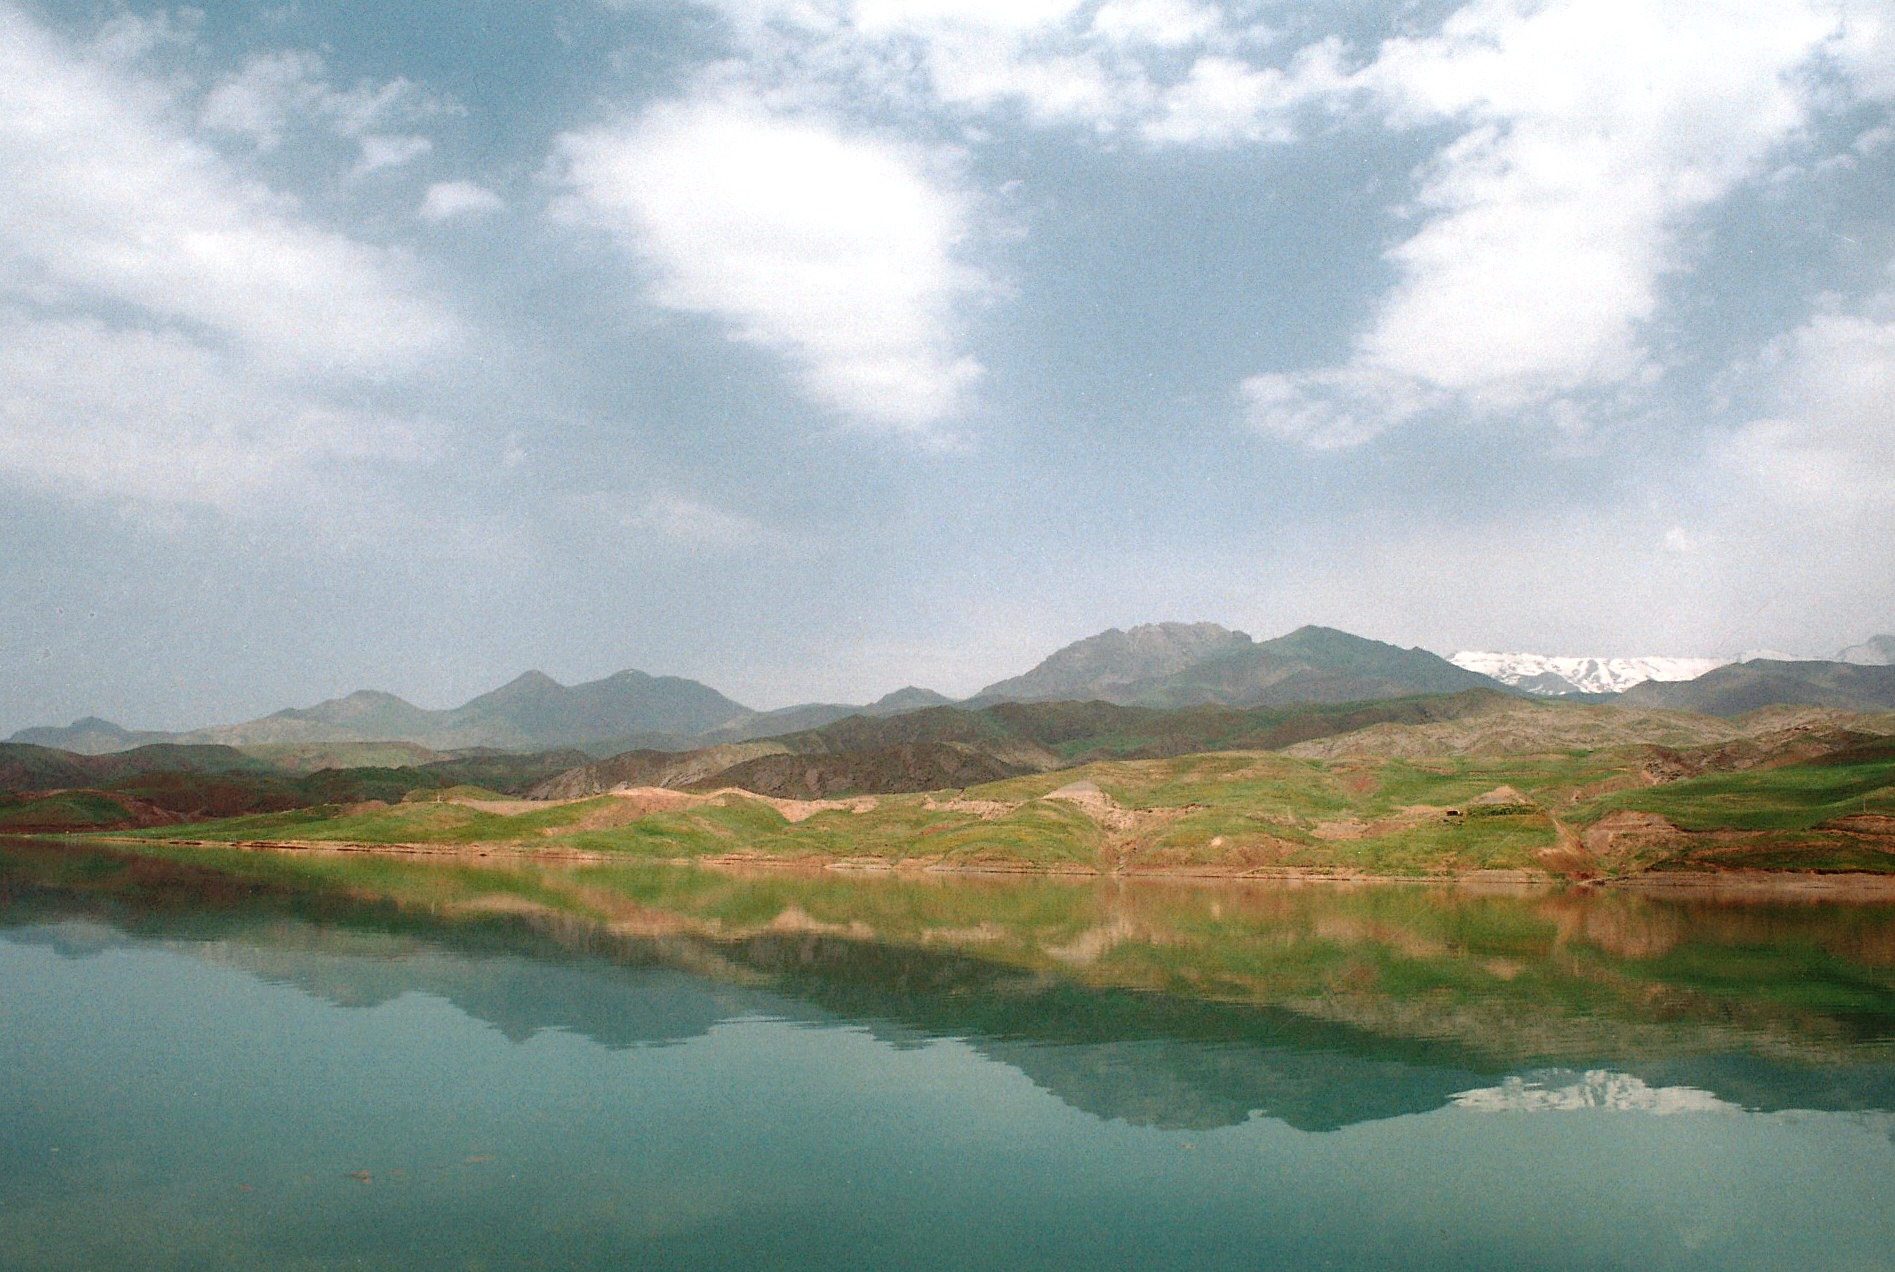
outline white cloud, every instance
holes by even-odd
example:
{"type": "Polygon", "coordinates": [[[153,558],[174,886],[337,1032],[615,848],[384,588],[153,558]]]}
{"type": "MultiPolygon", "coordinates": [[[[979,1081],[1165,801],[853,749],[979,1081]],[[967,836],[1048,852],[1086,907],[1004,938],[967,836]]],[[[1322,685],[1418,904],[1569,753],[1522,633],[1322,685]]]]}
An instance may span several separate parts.
{"type": "Polygon", "coordinates": [[[433,142],[425,136],[368,134],[361,138],[361,159],[356,168],[357,175],[384,169],[402,166],[431,152],[433,142]]]}
{"type": "MultiPolygon", "coordinates": [[[[1779,501],[1825,512],[1840,513],[1853,509],[1886,514],[1895,511],[1895,322],[1854,315],[1828,314],[1814,318],[1777,344],[1776,388],[1779,410],[1772,418],[1753,421],[1736,432],[1727,455],[1727,460],[1779,501]]],[[[1882,297],[1881,308],[1895,307],[1895,297],[1882,297]]]]}
{"type": "Polygon", "coordinates": [[[933,91],[946,103],[983,109],[1017,101],[1037,123],[1075,122],[1107,128],[1148,99],[1152,92],[1141,76],[1113,72],[1097,54],[1088,51],[1025,54],[1007,29],[935,32],[925,45],[933,91]]]}
{"type": "Polygon", "coordinates": [[[462,216],[480,216],[503,210],[506,205],[499,195],[476,183],[465,181],[453,181],[430,185],[417,214],[424,220],[438,222],[462,216]]]}
{"type": "MultiPolygon", "coordinates": [[[[420,291],[400,256],[305,222],[294,203],[247,179],[182,127],[178,86],[144,79],[128,68],[165,31],[115,29],[91,52],[67,45],[0,0],[0,240],[0,470],[11,482],[75,498],[129,498],[147,506],[195,504],[234,513],[269,508],[312,508],[335,494],[319,478],[345,465],[357,479],[379,465],[427,463],[434,453],[427,428],[344,402],[359,397],[364,382],[410,371],[452,348],[459,331],[455,318],[420,291]]],[[[272,126],[266,112],[249,119],[266,138],[272,126]]]]}
{"type": "Polygon", "coordinates": [[[981,282],[956,256],[969,227],[965,199],[939,184],[926,153],[876,138],[849,135],[817,119],[776,117],[743,95],[728,94],[661,106],[630,122],[561,137],[559,149],[568,188],[567,214],[605,228],[652,269],[651,299],[665,308],[722,317],[738,338],[781,353],[798,366],[804,387],[817,401],[875,426],[919,432],[934,430],[952,415],[980,367],[955,349],[953,306],[981,282]]]}
{"type": "Polygon", "coordinates": [[[730,512],[693,497],[672,492],[659,492],[646,501],[643,506],[623,519],[627,528],[660,536],[681,545],[705,549],[734,549],[754,546],[766,538],[764,528],[753,519],[730,512]]]}
{"type": "Polygon", "coordinates": [[[896,30],[930,32],[952,27],[972,29],[1027,31],[1064,21],[1080,9],[1086,0],[856,0],[852,7],[855,25],[866,32],[878,33],[896,30]]]}
{"type": "Polygon", "coordinates": [[[51,303],[129,305],[159,321],[184,323],[287,370],[380,374],[441,349],[455,337],[454,320],[418,293],[397,256],[298,221],[292,204],[231,172],[215,154],[164,122],[154,90],[80,58],[11,8],[0,7],[0,165],[9,175],[0,185],[0,289],[51,303]]]}
{"type": "Polygon", "coordinates": [[[262,149],[274,149],[294,122],[318,111],[327,92],[322,61],[315,53],[288,51],[251,56],[240,72],[216,87],[205,99],[199,116],[204,127],[247,135],[262,149]]]}
{"type": "Polygon", "coordinates": [[[1142,126],[1142,135],[1151,142],[1202,145],[1226,145],[1241,141],[1286,143],[1295,140],[1294,112],[1306,103],[1331,97],[1347,88],[1348,80],[1341,63],[1342,45],[1331,39],[1301,50],[1287,72],[1273,67],[1257,68],[1236,58],[1209,53],[1197,59],[1184,79],[1168,88],[1159,100],[1159,110],[1142,126]]]}
{"type": "Polygon", "coordinates": [[[92,53],[110,63],[127,66],[134,65],[156,52],[169,48],[187,49],[197,43],[197,27],[203,19],[203,12],[187,8],[174,11],[161,11],[146,15],[122,12],[103,22],[88,47],[92,53]]]}
{"type": "MultiPolygon", "coordinates": [[[[1037,125],[1076,125],[1105,133],[1176,116],[1172,129],[1153,127],[1150,140],[1204,142],[1208,129],[1187,130],[1182,120],[1192,95],[1229,113],[1233,103],[1212,101],[1220,91],[1229,96],[1233,51],[1268,44],[1273,33],[1257,25],[1234,22],[1222,7],[1194,0],[1111,0],[1098,6],[1084,0],[830,0],[704,0],[728,18],[748,71],[772,91],[850,111],[870,102],[911,113],[983,114],[1016,109],[1037,125]],[[1214,58],[1198,74],[1195,90],[1182,87],[1200,55],[1214,58]]],[[[1260,115],[1280,110],[1282,92],[1252,93],[1252,114],[1240,122],[1227,120],[1218,141],[1276,137],[1281,127],[1260,115]]]]}
{"type": "Polygon", "coordinates": [[[1175,48],[1208,38],[1222,25],[1222,17],[1214,7],[1185,0],[1110,0],[1093,15],[1092,30],[1110,40],[1127,45],[1146,44],[1161,48],[1175,48]]]}
{"type": "Polygon", "coordinates": [[[1833,46],[1833,55],[1859,97],[1882,99],[1895,96],[1895,10],[1885,3],[1867,2],[1851,4],[1841,15],[1840,34],[1833,46]]]}
{"type": "Polygon", "coordinates": [[[1441,395],[1417,380],[1369,366],[1352,366],[1294,374],[1265,374],[1247,378],[1239,388],[1252,426],[1313,450],[1337,450],[1356,446],[1382,433],[1392,421],[1403,420],[1440,403],[1441,395]]]}
{"type": "Polygon", "coordinates": [[[315,126],[347,138],[360,138],[395,127],[412,126],[456,109],[453,104],[402,77],[378,85],[364,82],[344,91],[331,84],[324,60],[316,53],[298,49],[255,54],[246,59],[241,69],[216,86],[204,97],[199,120],[205,128],[248,135],[260,149],[273,149],[296,129],[315,126]]]}
{"type": "Polygon", "coordinates": [[[414,464],[432,458],[435,447],[427,431],[415,424],[293,393],[227,355],[206,349],[177,333],[115,329],[93,318],[48,319],[0,309],[0,471],[21,483],[65,496],[129,497],[152,504],[200,504],[236,513],[258,510],[260,501],[302,503],[320,496],[311,475],[341,465],[414,464]]]}
{"type": "MultiPolygon", "coordinates": [[[[1401,281],[1384,296],[1348,367],[1291,376],[1301,393],[1317,400],[1359,379],[1412,381],[1406,401],[1418,410],[1442,393],[1474,411],[1517,410],[1648,374],[1645,328],[1657,311],[1661,280],[1680,265],[1679,234],[1694,215],[1761,170],[1772,150],[1797,133],[1809,116],[1813,89],[1799,78],[1838,30],[1834,10],[1821,3],[1743,0],[1678,7],[1658,0],[1474,0],[1430,37],[1389,40],[1351,84],[1382,102],[1397,126],[1456,121],[1466,129],[1422,170],[1416,205],[1422,227],[1388,253],[1401,281]]],[[[1293,415],[1327,408],[1288,401],[1278,408],[1293,415]]]]}

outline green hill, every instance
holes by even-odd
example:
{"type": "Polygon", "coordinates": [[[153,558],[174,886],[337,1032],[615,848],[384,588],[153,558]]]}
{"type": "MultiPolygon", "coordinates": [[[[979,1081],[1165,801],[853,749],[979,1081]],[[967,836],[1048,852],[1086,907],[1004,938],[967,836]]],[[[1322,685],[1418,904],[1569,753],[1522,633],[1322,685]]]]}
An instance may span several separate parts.
{"type": "MultiPolygon", "coordinates": [[[[1636,745],[1541,753],[1301,756],[1256,750],[1097,761],[1059,772],[1033,772],[961,788],[809,802],[728,790],[700,793],[643,790],[500,808],[454,801],[348,811],[331,806],[190,827],[189,837],[202,840],[582,852],[633,858],[876,863],[893,867],[1114,873],[1293,874],[1429,878],[1500,872],[1514,878],[1610,878],[1644,874],[1751,869],[1895,873],[1895,744],[1855,731],[1794,728],[1684,749],[1636,745]]],[[[760,759],[796,769],[813,758],[777,753],[743,762],[760,770],[760,759]]],[[[875,752],[841,752],[850,764],[867,764],[875,752]]],[[[918,751],[952,744],[910,743],[918,751]]]]}

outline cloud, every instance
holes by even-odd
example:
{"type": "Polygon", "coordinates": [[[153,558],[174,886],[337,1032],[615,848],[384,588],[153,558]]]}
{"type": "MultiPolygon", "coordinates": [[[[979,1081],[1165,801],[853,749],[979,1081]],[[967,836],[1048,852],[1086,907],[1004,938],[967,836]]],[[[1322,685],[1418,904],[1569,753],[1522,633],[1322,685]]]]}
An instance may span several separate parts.
{"type": "Polygon", "coordinates": [[[316,473],[429,461],[438,447],[428,429],[412,423],[290,391],[225,354],[206,349],[177,333],[115,329],[94,318],[48,319],[0,309],[0,471],[25,485],[69,497],[131,498],[155,505],[197,504],[239,514],[258,511],[261,503],[306,505],[325,497],[316,473]]]}
{"type": "MultiPolygon", "coordinates": [[[[1895,390],[1895,322],[1862,315],[1826,314],[1817,316],[1779,341],[1774,349],[1777,413],[1736,430],[1724,459],[1777,500],[1832,516],[1858,511],[1887,517],[1895,508],[1895,390]]],[[[1895,310],[1895,296],[1882,296],[1869,307],[1895,310]]]]}
{"type": "Polygon", "coordinates": [[[765,540],[766,534],[761,524],[750,518],[724,510],[695,498],[673,492],[658,492],[637,510],[622,519],[627,528],[655,535],[687,547],[720,550],[754,547],[765,540]]]}
{"type": "Polygon", "coordinates": [[[980,276],[957,258],[970,227],[967,200],[939,180],[937,158],[916,148],[845,132],[820,118],[776,116],[739,91],[660,106],[624,123],[566,135],[558,141],[568,216],[603,228],[650,269],[650,299],[666,308],[722,318],[737,338],[777,352],[795,364],[806,392],[818,402],[875,427],[919,433],[935,431],[953,415],[981,368],[955,348],[955,304],[982,285],[980,276]]]}
{"type": "Polygon", "coordinates": [[[370,134],[361,138],[361,159],[355,170],[357,176],[382,169],[403,166],[431,152],[433,142],[427,137],[413,134],[401,135],[370,134]]]}
{"type": "Polygon", "coordinates": [[[438,222],[464,216],[480,216],[503,210],[506,205],[496,193],[478,184],[466,180],[431,184],[417,213],[425,221],[438,222]]]}
{"type": "Polygon", "coordinates": [[[1854,4],[1842,12],[1839,32],[1831,47],[1831,55],[1860,98],[1885,99],[1895,95],[1895,13],[1888,5],[1871,3],[1854,4]]]}
{"type": "Polygon", "coordinates": [[[310,52],[286,51],[251,56],[237,74],[225,80],[208,94],[200,111],[200,122],[207,128],[247,135],[261,149],[274,149],[293,125],[324,111],[324,105],[330,94],[321,57],[310,52]]]}
{"type": "Polygon", "coordinates": [[[402,77],[378,85],[364,81],[346,90],[336,88],[329,80],[326,64],[318,54],[303,49],[256,53],[245,60],[241,69],[218,84],[205,97],[198,116],[204,128],[247,135],[261,150],[275,149],[289,133],[313,126],[352,139],[420,123],[460,109],[452,102],[402,77]]]}
{"type": "Polygon", "coordinates": [[[61,41],[0,0],[0,211],[0,471],[14,484],[81,500],[130,499],[147,506],[199,505],[237,514],[275,508],[314,509],[343,497],[322,479],[345,469],[357,480],[386,465],[428,464],[436,452],[431,428],[359,405],[363,388],[423,369],[457,345],[460,324],[418,286],[402,256],[306,222],[295,203],[248,179],[185,128],[182,84],[142,79],[129,67],[169,29],[115,27],[91,52],[61,41]]]}
{"type": "Polygon", "coordinates": [[[935,30],[950,27],[977,29],[1027,31],[1066,19],[1082,6],[1085,0],[857,0],[846,9],[852,10],[854,25],[868,32],[935,30]]]}
{"type": "Polygon", "coordinates": [[[1185,0],[1110,0],[1092,15],[1092,31],[1121,45],[1148,45],[1160,48],[1178,48],[1211,37],[1222,24],[1222,17],[1214,7],[1185,0]]]}
{"type": "Polygon", "coordinates": [[[1257,68],[1235,58],[1210,53],[1197,59],[1184,79],[1168,88],[1159,99],[1159,111],[1142,126],[1141,135],[1150,142],[1197,145],[1227,145],[1239,142],[1289,143],[1298,137],[1293,114],[1307,103],[1333,97],[1347,88],[1348,80],[1341,63],[1342,45],[1330,39],[1300,51],[1287,71],[1272,67],[1257,68]]]}
{"type": "Polygon", "coordinates": [[[1477,0],[1458,11],[1432,36],[1389,40],[1347,86],[1379,103],[1394,127],[1457,124],[1462,131],[1421,170],[1413,211],[1421,226],[1387,253],[1400,279],[1381,300],[1347,367],[1281,375],[1246,386],[1253,399],[1268,398],[1253,417],[1279,433],[1294,433],[1297,418],[1347,409],[1327,400],[1357,382],[1410,382],[1412,392],[1388,395],[1392,408],[1352,428],[1358,442],[1444,399],[1476,413],[1527,409],[1653,373],[1644,333],[1659,308],[1661,282],[1681,266],[1680,237],[1692,217],[1762,170],[1769,155],[1806,125],[1816,91],[1805,74],[1838,31],[1834,10],[1824,4],[1751,0],[1678,7],[1655,0],[1565,0],[1529,5],[1508,0],[1477,0]]]}
{"type": "Polygon", "coordinates": [[[1192,0],[1113,0],[1097,6],[1085,0],[839,0],[706,0],[727,18],[748,71],[769,91],[847,111],[873,106],[913,115],[985,115],[1016,110],[1038,126],[1079,126],[1105,135],[1143,124],[1154,143],[1210,141],[1213,127],[1189,128],[1192,113],[1224,112],[1219,142],[1276,137],[1281,127],[1269,118],[1296,94],[1283,91],[1281,70],[1246,79],[1235,53],[1269,44],[1275,33],[1254,23],[1235,21],[1225,8],[1192,0]],[[1248,110],[1241,121],[1227,117],[1240,108],[1248,110]]]}
{"type": "Polygon", "coordinates": [[[1319,452],[1355,447],[1382,433],[1390,420],[1405,419],[1440,404],[1442,395],[1415,379],[1362,364],[1291,375],[1267,374],[1247,378],[1239,388],[1248,419],[1254,427],[1319,452]]]}
{"type": "Polygon", "coordinates": [[[30,294],[43,303],[127,305],[158,322],[182,324],[289,371],[375,374],[410,365],[450,344],[457,332],[453,318],[419,293],[398,255],[298,221],[292,203],[233,173],[214,153],[166,122],[157,90],[82,59],[12,9],[0,5],[0,165],[9,175],[0,185],[0,293],[30,294]]]}

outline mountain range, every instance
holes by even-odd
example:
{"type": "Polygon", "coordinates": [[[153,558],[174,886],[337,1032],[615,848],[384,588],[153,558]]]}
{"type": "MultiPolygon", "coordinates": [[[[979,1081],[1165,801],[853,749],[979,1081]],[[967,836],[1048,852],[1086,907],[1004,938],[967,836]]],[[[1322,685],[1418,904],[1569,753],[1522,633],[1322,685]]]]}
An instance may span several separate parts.
{"type": "Polygon", "coordinates": [[[1629,689],[1616,700],[1630,706],[1682,709],[1718,716],[1736,716],[1765,706],[1788,704],[1871,712],[1895,710],[1895,666],[1828,661],[1759,660],[1722,666],[1694,680],[1680,683],[1647,682],[1629,689]]]}
{"type": "Polygon", "coordinates": [[[1730,657],[1598,657],[1552,656],[1532,653],[1462,650],[1449,656],[1449,661],[1523,691],[1548,696],[1618,694],[1643,683],[1692,681],[1728,664],[1762,661],[1787,662],[1832,662],[1874,666],[1895,664],[1895,636],[1878,635],[1860,644],[1847,647],[1828,660],[1806,659],[1773,651],[1753,651],[1730,657]]]}
{"type": "MultiPolygon", "coordinates": [[[[1336,704],[1236,707],[1217,705],[1178,707],[1126,706],[1093,699],[940,706],[895,717],[852,717],[802,733],[688,752],[632,751],[551,777],[527,790],[533,799],[577,799],[624,787],[704,788],[732,786],[783,798],[815,799],[864,791],[919,792],[956,788],[1106,759],[1156,759],[1218,751],[1276,749],[1378,725],[1423,726],[1486,717],[1526,703],[1519,697],[1489,688],[1444,695],[1423,695],[1336,704]]],[[[1532,704],[1542,711],[1561,711],[1549,704],[1532,704]]]]}
{"type": "MultiPolygon", "coordinates": [[[[1542,695],[1622,693],[1627,705],[1676,707],[1728,715],[1774,701],[1875,711],[1895,707],[1895,637],[1879,636],[1846,650],[1837,661],[1789,662],[1765,659],[1722,665],[1714,659],[1571,659],[1464,651],[1452,660],[1314,625],[1263,642],[1214,623],[1160,623],[1102,632],[1059,649],[1027,672],[989,685],[961,705],[973,710],[1009,703],[1094,702],[1149,709],[1216,707],[1240,710],[1387,700],[1479,690],[1542,695]]],[[[244,722],[175,733],[129,730],[93,716],[66,727],[23,729],[11,741],[95,756],[158,744],[287,748],[402,742],[443,752],[583,750],[593,756],[706,750],[813,731],[853,717],[887,719],[950,704],[944,695],[909,686],[866,705],[811,703],[769,711],[756,711],[697,681],[630,670],[570,687],[534,670],[453,709],[426,710],[387,692],[368,690],[244,722]]]]}
{"type": "Polygon", "coordinates": [[[427,710],[386,692],[362,690],[306,708],[287,709],[250,721],[178,733],[130,731],[92,716],[64,728],[32,728],[17,733],[9,740],[84,754],[106,754],[159,743],[259,747],[403,741],[442,751],[487,748],[519,752],[574,747],[602,755],[635,748],[681,749],[815,728],[853,714],[895,714],[949,701],[944,696],[916,688],[902,689],[868,705],[808,704],[775,711],[755,711],[694,680],[627,670],[596,681],[566,687],[537,670],[525,673],[497,689],[449,710],[427,710]]]}
{"type": "MultiPolygon", "coordinates": [[[[63,728],[23,729],[11,741],[95,755],[159,743],[265,746],[402,740],[443,751],[482,748],[522,751],[575,747],[603,757],[631,750],[684,751],[816,729],[851,716],[886,717],[946,704],[950,698],[910,686],[865,705],[815,703],[757,712],[694,680],[630,671],[568,687],[535,670],[453,709],[428,711],[382,691],[364,690],[306,708],[291,708],[254,720],[179,733],[133,732],[92,716],[63,728]]],[[[1407,650],[1329,629],[1309,627],[1265,643],[1214,624],[1166,624],[1107,631],[1061,649],[1021,676],[989,686],[969,702],[973,707],[1009,701],[1089,700],[1153,707],[1211,704],[1240,707],[1355,701],[1501,686],[1420,649],[1407,650]]]]}

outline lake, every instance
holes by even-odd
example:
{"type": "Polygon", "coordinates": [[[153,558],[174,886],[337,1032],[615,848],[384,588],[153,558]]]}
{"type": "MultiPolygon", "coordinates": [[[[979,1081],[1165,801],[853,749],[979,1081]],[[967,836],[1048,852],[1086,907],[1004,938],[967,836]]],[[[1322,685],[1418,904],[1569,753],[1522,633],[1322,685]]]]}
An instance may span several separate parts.
{"type": "Polygon", "coordinates": [[[27,1268],[1780,1268],[1895,1268],[1895,906],[1586,890],[1532,891],[721,872],[708,869],[168,850],[139,857],[105,845],[0,841],[0,1267],[27,1268]]]}

